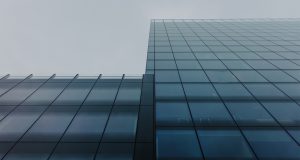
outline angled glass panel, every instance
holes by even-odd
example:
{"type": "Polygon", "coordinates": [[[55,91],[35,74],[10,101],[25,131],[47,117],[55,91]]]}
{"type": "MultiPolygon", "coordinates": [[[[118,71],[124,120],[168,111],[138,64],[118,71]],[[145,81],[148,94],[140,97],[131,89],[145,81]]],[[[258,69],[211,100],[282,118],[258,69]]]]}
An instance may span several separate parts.
{"type": "Polygon", "coordinates": [[[199,159],[199,160],[203,159],[202,156],[196,134],[194,130],[192,129],[172,129],[174,130],[168,129],[158,129],[156,133],[156,155],[157,159],[199,159]]]}
{"type": "Polygon", "coordinates": [[[239,130],[235,129],[227,128],[229,129],[210,129],[202,128],[204,129],[199,129],[197,133],[198,133],[201,145],[203,149],[203,152],[205,159],[230,159],[251,160],[256,159],[247,143],[242,135],[239,130]]]}
{"type": "Polygon", "coordinates": [[[155,61],[155,69],[177,69],[176,65],[174,61],[155,61]]]}
{"type": "Polygon", "coordinates": [[[287,130],[290,135],[298,142],[296,143],[300,143],[300,128],[298,127],[288,127],[287,130]]]}
{"type": "Polygon", "coordinates": [[[300,157],[300,148],[295,142],[284,130],[274,128],[245,128],[247,129],[243,129],[243,132],[252,147],[258,158],[263,159],[299,159],[300,157]]]}
{"type": "Polygon", "coordinates": [[[279,83],[275,85],[278,87],[286,94],[290,97],[294,99],[300,99],[300,83],[280,83],[279,85],[279,83]]]}
{"type": "Polygon", "coordinates": [[[67,83],[47,83],[42,86],[34,93],[27,99],[26,100],[26,101],[21,104],[25,105],[48,105],[52,103],[55,99],[63,90],[67,85],[67,83]]]}
{"type": "Polygon", "coordinates": [[[300,106],[293,102],[263,102],[263,104],[276,119],[284,126],[300,126],[300,106]]]}
{"type": "Polygon", "coordinates": [[[287,74],[279,70],[261,70],[257,72],[261,73],[268,81],[273,82],[298,82],[293,78],[291,77],[287,74]]]}
{"type": "Polygon", "coordinates": [[[260,74],[253,70],[240,70],[238,71],[232,71],[235,76],[242,82],[267,82],[267,80],[260,75],[260,74]]]}
{"type": "Polygon", "coordinates": [[[211,82],[238,82],[238,81],[235,77],[230,71],[226,70],[216,70],[212,71],[210,70],[205,72],[207,73],[207,74],[211,82]]]}
{"type": "Polygon", "coordinates": [[[172,102],[157,102],[156,105],[156,125],[161,126],[192,126],[190,113],[188,107],[186,103],[182,102],[170,101],[172,102]]]}
{"type": "Polygon", "coordinates": [[[4,94],[6,92],[14,86],[17,84],[15,83],[0,83],[0,95],[4,94]]]}
{"type": "Polygon", "coordinates": [[[155,81],[158,82],[180,82],[180,78],[179,77],[177,69],[176,71],[166,70],[156,70],[155,73],[155,81]]]}
{"type": "Polygon", "coordinates": [[[103,138],[102,142],[134,142],[136,133],[138,116],[138,109],[137,107],[129,106],[115,106],[113,109],[108,122],[103,138]]]}
{"type": "Polygon", "coordinates": [[[111,105],[113,104],[118,91],[119,83],[97,83],[93,88],[90,93],[86,99],[84,103],[84,105],[111,105]]]}
{"type": "Polygon", "coordinates": [[[278,126],[278,125],[268,112],[257,102],[253,101],[239,101],[235,102],[234,101],[230,102],[226,102],[226,105],[231,113],[233,117],[240,127],[241,126],[278,126]]]}
{"type": "Polygon", "coordinates": [[[252,95],[248,92],[244,86],[240,84],[214,84],[215,87],[217,91],[221,97],[222,99],[227,100],[238,100],[253,99],[252,95]]]}
{"type": "Polygon", "coordinates": [[[109,106],[82,106],[82,107],[68,128],[62,139],[62,141],[67,142],[99,142],[103,133],[108,117],[109,113],[111,107],[109,106]]]}
{"type": "Polygon", "coordinates": [[[193,60],[186,61],[182,60],[177,60],[176,63],[178,67],[178,69],[201,69],[200,64],[197,62],[199,61],[193,60]]]}
{"type": "Polygon", "coordinates": [[[84,99],[85,99],[87,95],[90,91],[93,84],[94,83],[71,83],[62,93],[54,102],[53,105],[80,105],[82,104],[84,99]]]}
{"type": "Polygon", "coordinates": [[[271,84],[265,83],[260,83],[258,84],[245,84],[245,85],[254,96],[259,99],[264,100],[270,100],[287,99],[289,98],[285,95],[279,90],[271,84]]]}
{"type": "Polygon", "coordinates": [[[276,67],[267,61],[265,60],[246,60],[246,61],[249,65],[255,69],[276,69],[276,67]]]}
{"type": "Polygon", "coordinates": [[[202,71],[196,71],[186,70],[183,70],[179,71],[179,72],[182,82],[209,82],[204,72],[202,71]]]}
{"type": "Polygon", "coordinates": [[[206,61],[202,60],[199,60],[200,63],[203,69],[227,69],[225,65],[219,60],[204,60],[206,61]]]}
{"type": "Polygon", "coordinates": [[[43,106],[21,106],[12,112],[5,118],[0,122],[0,141],[4,141],[13,142],[18,140],[29,128],[42,113],[45,109],[47,107],[43,106]]]}
{"type": "Polygon", "coordinates": [[[299,81],[300,81],[300,70],[286,70],[285,72],[287,73],[299,81]]]}
{"type": "Polygon", "coordinates": [[[10,151],[11,147],[15,144],[11,142],[12,143],[0,143],[0,158],[3,159],[3,157],[8,153],[6,152],[10,151]]]}
{"type": "Polygon", "coordinates": [[[57,142],[61,137],[71,121],[75,114],[78,108],[78,105],[77,107],[73,106],[74,107],[62,106],[51,106],[34,124],[23,137],[21,141],[27,141],[34,142],[32,141],[38,142],[36,141],[43,142],[57,142]]]}
{"type": "Polygon", "coordinates": [[[251,69],[251,68],[248,64],[241,60],[223,60],[223,63],[230,69],[251,69]]]}
{"type": "Polygon", "coordinates": [[[155,88],[156,95],[156,99],[169,99],[180,100],[185,99],[185,97],[182,86],[181,84],[157,84],[156,82],[156,90],[155,88]]]}
{"type": "Polygon", "coordinates": [[[222,102],[190,102],[189,104],[194,121],[197,126],[234,126],[234,123],[226,108],[225,107],[222,102]]]}
{"type": "Polygon", "coordinates": [[[115,105],[138,105],[140,103],[141,89],[141,83],[122,83],[119,90],[118,94],[116,98],[115,105]]]}
{"type": "Polygon", "coordinates": [[[8,115],[16,106],[0,106],[0,121],[8,115]]]}
{"type": "Polygon", "coordinates": [[[116,159],[125,160],[132,160],[133,158],[134,148],[134,144],[132,143],[102,143],[100,144],[100,148],[98,151],[96,158],[96,160],[101,160],[105,159],[110,160],[118,160],[116,159]]]}
{"type": "Polygon", "coordinates": [[[191,84],[185,83],[184,85],[183,83],[184,90],[188,100],[196,100],[205,99],[209,100],[214,99],[219,99],[219,98],[216,92],[211,84],[203,84],[199,83],[191,84]]]}
{"type": "Polygon", "coordinates": [[[47,160],[55,146],[55,143],[18,143],[6,156],[4,159],[12,159],[33,160],[47,160]]]}
{"type": "Polygon", "coordinates": [[[288,60],[269,60],[269,62],[270,62],[276,66],[281,69],[300,69],[300,66],[295,64],[288,60]]]}
{"type": "Polygon", "coordinates": [[[20,84],[5,94],[0,97],[0,105],[17,105],[21,103],[23,101],[32,93],[43,83],[22,83],[20,84]]]}
{"type": "Polygon", "coordinates": [[[96,153],[98,144],[96,143],[59,143],[55,149],[55,150],[50,158],[50,160],[62,160],[66,159],[79,160],[93,160],[96,153]]]}

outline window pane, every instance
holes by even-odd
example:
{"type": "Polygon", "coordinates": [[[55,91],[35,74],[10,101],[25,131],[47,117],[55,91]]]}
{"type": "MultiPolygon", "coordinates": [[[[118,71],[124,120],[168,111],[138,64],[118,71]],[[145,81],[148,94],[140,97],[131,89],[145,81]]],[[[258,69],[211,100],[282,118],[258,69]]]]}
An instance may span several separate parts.
{"type": "Polygon", "coordinates": [[[252,129],[248,128],[250,129],[244,129],[243,131],[245,135],[257,156],[262,159],[299,159],[300,157],[300,151],[299,147],[287,133],[282,130],[276,129],[252,129]]]}
{"type": "Polygon", "coordinates": [[[276,69],[276,67],[267,61],[265,60],[247,60],[246,62],[252,67],[255,69],[276,69]]]}
{"type": "Polygon", "coordinates": [[[155,69],[177,69],[176,65],[174,61],[155,61],[155,69]]]}
{"type": "Polygon", "coordinates": [[[250,70],[245,70],[241,71],[232,71],[235,76],[242,82],[268,82],[260,75],[256,71],[250,70]]]}
{"type": "Polygon", "coordinates": [[[207,99],[219,99],[219,98],[216,92],[211,84],[183,84],[185,93],[187,97],[188,100],[192,100],[207,99]]]}
{"type": "Polygon", "coordinates": [[[119,90],[115,103],[115,105],[138,105],[140,102],[141,87],[141,83],[122,83],[119,90]]]}
{"type": "Polygon", "coordinates": [[[270,100],[283,99],[287,99],[287,97],[280,91],[271,84],[266,84],[268,83],[261,84],[262,83],[258,84],[245,84],[245,85],[250,91],[253,95],[259,99],[266,99],[270,100]]]}
{"type": "Polygon", "coordinates": [[[174,99],[176,100],[185,99],[185,97],[181,84],[157,84],[156,82],[156,90],[155,88],[156,93],[156,97],[158,100],[161,99],[174,99]]]}
{"type": "Polygon", "coordinates": [[[294,99],[300,99],[300,84],[298,83],[291,83],[293,84],[289,83],[291,84],[285,83],[279,83],[281,84],[276,84],[276,86],[277,86],[285,93],[289,96],[294,99]]]}
{"type": "Polygon", "coordinates": [[[129,106],[115,106],[110,116],[102,141],[105,142],[134,142],[136,133],[138,114],[138,109],[137,107],[129,106]]]}
{"type": "Polygon", "coordinates": [[[274,120],[262,106],[257,102],[226,102],[226,105],[232,114],[232,115],[239,126],[276,126],[278,125],[274,120]]]}
{"type": "Polygon", "coordinates": [[[88,96],[84,103],[86,105],[112,105],[115,99],[116,94],[117,94],[119,83],[97,83],[92,90],[88,96]]]}
{"type": "Polygon", "coordinates": [[[194,60],[190,61],[186,61],[178,60],[176,62],[179,70],[180,69],[201,69],[200,64],[198,63],[199,62],[194,60]]]}
{"type": "Polygon", "coordinates": [[[93,84],[94,83],[71,83],[62,93],[55,101],[53,104],[54,105],[81,105],[83,101],[86,97],[90,90],[93,84]]]}
{"type": "Polygon", "coordinates": [[[209,82],[204,72],[202,71],[188,71],[186,70],[182,71],[183,70],[179,71],[182,82],[209,82]]]}
{"type": "Polygon", "coordinates": [[[99,141],[101,137],[108,118],[109,110],[110,112],[110,107],[102,106],[101,107],[97,106],[83,106],[78,113],[68,128],[62,139],[62,141],[73,142],[97,142],[99,141]]]}
{"type": "Polygon", "coordinates": [[[178,71],[171,71],[165,70],[167,71],[155,71],[155,81],[158,82],[180,82],[179,76],[178,75],[178,71]]]}
{"type": "Polygon", "coordinates": [[[238,84],[214,84],[215,87],[217,91],[223,99],[228,100],[238,100],[249,99],[253,99],[251,95],[243,86],[244,85],[238,84]]]}
{"type": "Polygon", "coordinates": [[[224,70],[220,70],[218,71],[206,71],[207,74],[209,78],[212,82],[238,82],[238,81],[230,71],[224,70]]]}
{"type": "Polygon", "coordinates": [[[240,131],[233,129],[199,129],[197,133],[198,133],[200,140],[201,145],[203,149],[203,153],[205,158],[208,159],[246,159],[250,160],[251,159],[255,159],[250,148],[241,134],[240,131]]]}
{"type": "Polygon", "coordinates": [[[287,74],[279,70],[260,70],[259,72],[268,80],[271,82],[296,82],[296,80],[291,77],[287,74]]]}
{"type": "Polygon", "coordinates": [[[226,67],[221,61],[217,60],[209,60],[201,61],[201,60],[199,61],[203,69],[226,69],[226,67]]]}
{"type": "Polygon", "coordinates": [[[36,141],[56,142],[60,139],[66,129],[74,116],[78,108],[78,105],[77,107],[73,106],[72,107],[62,106],[51,106],[35,123],[30,129],[24,136],[21,141],[31,141],[29,142],[36,141]]]}
{"type": "Polygon", "coordinates": [[[157,146],[156,147],[157,159],[202,159],[202,156],[196,135],[194,130],[189,130],[185,129],[179,130],[180,129],[176,130],[157,130],[156,136],[157,136],[156,144],[157,146]]]}
{"type": "Polygon", "coordinates": [[[263,104],[271,113],[283,126],[300,126],[300,108],[296,103],[290,102],[263,102],[263,104]]]}
{"type": "Polygon", "coordinates": [[[193,118],[196,125],[199,126],[232,126],[234,125],[233,121],[225,107],[222,102],[191,102],[193,103],[189,103],[192,115],[193,118]]]}
{"type": "Polygon", "coordinates": [[[96,143],[59,143],[56,148],[50,159],[53,160],[71,159],[74,160],[93,160],[94,156],[96,153],[98,144],[96,143]]]}
{"type": "Polygon", "coordinates": [[[50,105],[54,100],[62,91],[67,84],[68,83],[46,83],[27,99],[23,104],[24,105],[50,105]]]}
{"type": "Polygon", "coordinates": [[[158,126],[190,126],[192,125],[189,110],[187,104],[182,102],[157,102],[156,105],[156,122],[158,126]]]}
{"type": "Polygon", "coordinates": [[[134,145],[130,143],[101,143],[100,146],[100,148],[96,157],[96,160],[101,160],[105,159],[118,160],[118,159],[123,160],[132,160],[133,158],[134,145]]]}

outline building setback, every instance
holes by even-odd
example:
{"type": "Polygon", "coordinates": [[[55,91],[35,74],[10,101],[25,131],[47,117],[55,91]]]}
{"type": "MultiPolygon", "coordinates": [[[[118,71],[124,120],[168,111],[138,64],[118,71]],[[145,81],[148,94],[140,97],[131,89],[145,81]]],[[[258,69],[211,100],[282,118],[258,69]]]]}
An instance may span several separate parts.
{"type": "Polygon", "coordinates": [[[3,76],[0,80],[0,159],[139,159],[144,160],[149,159],[229,159],[274,159],[293,160],[300,159],[300,20],[294,19],[190,20],[158,20],[151,20],[146,70],[145,74],[140,76],[106,76],[86,77],[77,75],[73,77],[65,76],[38,77],[30,75],[26,77],[3,76]]]}

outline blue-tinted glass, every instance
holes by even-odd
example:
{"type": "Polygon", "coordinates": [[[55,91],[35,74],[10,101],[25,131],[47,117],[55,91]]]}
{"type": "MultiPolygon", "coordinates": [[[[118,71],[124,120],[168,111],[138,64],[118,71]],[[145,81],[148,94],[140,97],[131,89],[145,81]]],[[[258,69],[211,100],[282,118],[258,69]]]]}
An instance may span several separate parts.
{"type": "Polygon", "coordinates": [[[263,129],[256,128],[254,129],[250,128],[248,129],[244,129],[243,131],[247,139],[254,150],[259,159],[285,159],[287,160],[300,159],[300,148],[286,132],[282,130],[277,129],[273,129],[261,128],[263,129]]]}
{"type": "Polygon", "coordinates": [[[199,65],[198,61],[192,60],[193,61],[189,61],[177,60],[176,63],[178,67],[178,69],[201,69],[200,65],[199,65]]]}
{"type": "Polygon", "coordinates": [[[104,130],[105,125],[107,121],[109,112],[110,111],[110,107],[106,106],[83,106],[74,119],[68,128],[62,139],[62,141],[71,142],[98,142],[100,139],[104,130]]]}
{"type": "Polygon", "coordinates": [[[215,82],[236,82],[238,81],[230,71],[224,70],[220,70],[216,71],[206,71],[207,74],[210,80],[210,81],[215,82]]]}
{"type": "Polygon", "coordinates": [[[14,144],[15,143],[0,143],[0,158],[2,159],[14,144]]]}
{"type": "Polygon", "coordinates": [[[230,111],[233,117],[240,127],[241,126],[276,126],[278,125],[274,120],[262,106],[257,102],[250,102],[244,101],[246,102],[240,101],[238,102],[226,102],[226,105],[230,111]]]}
{"type": "Polygon", "coordinates": [[[277,86],[286,94],[290,97],[294,99],[300,99],[300,84],[298,83],[289,83],[291,84],[285,83],[279,83],[281,84],[276,84],[276,86],[277,86]]]}
{"type": "Polygon", "coordinates": [[[184,99],[184,94],[181,84],[156,84],[156,88],[155,90],[156,94],[156,98],[159,99],[175,99],[177,100],[184,99]]]}
{"type": "Polygon", "coordinates": [[[203,149],[204,158],[209,160],[212,159],[230,159],[251,160],[256,159],[252,153],[251,149],[250,148],[240,132],[240,131],[233,129],[199,129],[197,133],[198,133],[201,145],[203,149]]]}
{"type": "Polygon", "coordinates": [[[207,99],[217,99],[219,98],[216,92],[211,84],[205,84],[201,83],[195,84],[191,84],[185,83],[187,84],[183,84],[184,90],[188,100],[192,100],[207,99]]]}
{"type": "Polygon", "coordinates": [[[215,87],[217,91],[223,99],[228,100],[232,99],[233,100],[253,99],[251,95],[243,86],[244,85],[238,84],[214,84],[215,87]]]}
{"type": "Polygon", "coordinates": [[[180,82],[179,75],[178,76],[178,71],[169,71],[165,70],[163,71],[155,71],[155,81],[158,82],[180,82]]]}
{"type": "Polygon", "coordinates": [[[191,60],[196,58],[194,56],[192,53],[174,53],[174,56],[176,60],[178,60],[191,59],[191,60]]]}
{"type": "Polygon", "coordinates": [[[209,82],[204,72],[202,71],[196,71],[186,70],[183,70],[179,71],[182,82],[209,82]]]}
{"type": "Polygon", "coordinates": [[[56,148],[54,152],[50,158],[50,160],[63,160],[67,159],[78,160],[93,160],[96,153],[98,144],[96,143],[59,143],[56,148]]]}
{"type": "Polygon", "coordinates": [[[40,83],[22,83],[17,86],[2,96],[0,98],[0,105],[17,105],[23,101],[33,92],[42,84],[40,83]]]}
{"type": "Polygon", "coordinates": [[[223,63],[230,69],[251,69],[251,67],[246,63],[241,60],[223,60],[223,63]]]}
{"type": "Polygon", "coordinates": [[[287,99],[287,97],[280,91],[271,84],[265,83],[262,83],[258,84],[245,84],[245,85],[250,91],[253,95],[259,99],[267,99],[271,100],[282,99],[287,99]]]}
{"type": "Polygon", "coordinates": [[[110,116],[105,132],[103,136],[103,142],[134,142],[135,138],[137,125],[138,115],[138,109],[137,107],[129,106],[115,106],[110,116]]]}
{"type": "Polygon", "coordinates": [[[300,106],[293,102],[263,102],[263,104],[276,119],[284,126],[300,126],[300,106]]]}
{"type": "Polygon", "coordinates": [[[24,160],[47,160],[47,159],[50,155],[51,152],[55,145],[55,143],[18,143],[8,154],[4,159],[15,160],[21,159],[24,160]]]}
{"type": "Polygon", "coordinates": [[[226,69],[226,67],[221,61],[217,60],[208,60],[202,61],[204,60],[200,61],[202,60],[199,61],[203,69],[226,69]]]}
{"type": "Polygon", "coordinates": [[[122,83],[121,85],[117,96],[115,102],[116,105],[138,105],[140,103],[141,87],[141,83],[122,83]]]}
{"type": "Polygon", "coordinates": [[[22,139],[22,141],[31,141],[29,142],[36,141],[44,141],[55,142],[59,140],[68,126],[75,114],[77,110],[78,106],[77,107],[59,106],[51,106],[35,123],[25,135],[22,139]]]}
{"type": "Polygon", "coordinates": [[[195,56],[198,57],[196,58],[200,60],[207,59],[219,59],[212,53],[195,53],[195,56]]]}
{"type": "Polygon", "coordinates": [[[118,91],[119,83],[97,83],[92,90],[88,96],[84,103],[86,105],[112,105],[115,99],[116,95],[118,91]]]}
{"type": "Polygon", "coordinates": [[[281,69],[300,69],[300,66],[295,64],[288,60],[269,60],[269,62],[270,62],[276,66],[281,69]]]}
{"type": "Polygon", "coordinates": [[[247,60],[246,62],[252,67],[255,69],[276,69],[276,67],[267,61],[265,60],[247,60]]]}
{"type": "Polygon", "coordinates": [[[273,82],[296,82],[296,80],[291,77],[287,74],[279,70],[261,70],[259,71],[268,81],[273,82]]]}
{"type": "Polygon", "coordinates": [[[251,70],[242,70],[238,71],[232,71],[235,76],[242,82],[267,82],[260,74],[255,71],[251,70]]]}
{"type": "Polygon", "coordinates": [[[237,56],[232,53],[226,52],[228,53],[221,53],[223,52],[222,49],[220,53],[215,53],[218,58],[221,59],[239,59],[237,56]]]}
{"type": "Polygon", "coordinates": [[[300,70],[286,70],[287,73],[298,80],[299,82],[300,80],[300,70]]]}
{"type": "Polygon", "coordinates": [[[174,60],[173,54],[171,53],[155,53],[155,59],[158,60],[174,60]]]}
{"type": "Polygon", "coordinates": [[[96,160],[120,160],[132,160],[133,158],[134,144],[130,143],[101,143],[100,146],[100,148],[96,157],[96,160]]]}
{"type": "Polygon", "coordinates": [[[177,68],[175,62],[173,61],[155,61],[155,69],[176,69],[177,68]]]}
{"type": "Polygon", "coordinates": [[[82,104],[83,100],[84,100],[91,89],[93,83],[71,83],[62,93],[54,102],[53,105],[78,105],[82,104]]]}
{"type": "Polygon", "coordinates": [[[0,95],[1,95],[6,92],[16,84],[17,83],[0,83],[0,95]]]}
{"type": "Polygon", "coordinates": [[[34,122],[42,113],[45,109],[45,106],[20,106],[0,122],[0,141],[17,141],[28,129],[34,122]]]}
{"type": "Polygon", "coordinates": [[[300,128],[298,127],[291,127],[287,128],[287,130],[292,137],[299,143],[300,143],[300,128]]]}
{"type": "Polygon", "coordinates": [[[0,121],[8,115],[16,106],[0,106],[0,121]]]}
{"type": "Polygon", "coordinates": [[[189,103],[192,115],[193,118],[196,125],[199,126],[232,126],[234,125],[233,121],[225,107],[222,102],[192,102],[190,103],[189,103]]]}
{"type": "Polygon", "coordinates": [[[64,88],[65,86],[66,88],[67,83],[46,83],[27,99],[25,100],[27,101],[23,102],[23,105],[48,105],[53,102],[56,97],[61,93],[64,88]]]}
{"type": "Polygon", "coordinates": [[[156,124],[159,126],[190,126],[192,125],[189,110],[187,104],[183,102],[157,102],[156,105],[156,124]]]}
{"type": "Polygon", "coordinates": [[[193,130],[181,129],[167,130],[162,130],[158,129],[156,135],[156,147],[157,159],[202,159],[202,156],[198,142],[195,131],[193,130]]]}

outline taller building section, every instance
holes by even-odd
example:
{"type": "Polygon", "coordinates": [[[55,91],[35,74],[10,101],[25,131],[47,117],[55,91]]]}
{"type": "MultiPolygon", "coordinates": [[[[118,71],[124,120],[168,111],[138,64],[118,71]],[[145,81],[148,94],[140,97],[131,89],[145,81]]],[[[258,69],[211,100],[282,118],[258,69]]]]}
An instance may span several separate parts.
{"type": "Polygon", "coordinates": [[[156,155],[157,159],[300,159],[300,82],[300,20],[277,20],[152,20],[151,25],[146,73],[155,74],[155,87],[156,155]]]}

